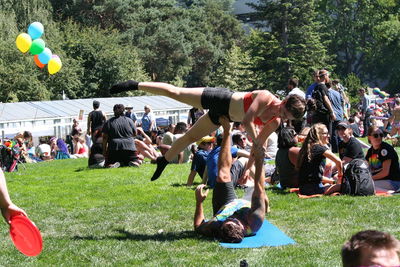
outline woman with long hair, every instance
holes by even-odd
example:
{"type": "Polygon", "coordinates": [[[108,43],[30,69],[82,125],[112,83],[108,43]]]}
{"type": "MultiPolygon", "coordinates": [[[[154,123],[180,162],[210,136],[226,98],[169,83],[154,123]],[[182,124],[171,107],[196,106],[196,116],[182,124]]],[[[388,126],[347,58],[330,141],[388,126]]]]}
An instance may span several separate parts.
{"type": "Polygon", "coordinates": [[[280,130],[278,134],[278,149],[275,160],[276,167],[276,171],[279,176],[279,180],[282,187],[298,187],[298,171],[296,168],[296,164],[299,154],[300,148],[296,146],[298,142],[296,131],[292,128],[286,127],[280,130]]]}
{"type": "Polygon", "coordinates": [[[300,150],[297,163],[297,167],[299,170],[299,185],[300,193],[305,195],[322,194],[328,195],[340,191],[343,174],[343,169],[341,160],[328,148],[329,140],[329,135],[327,127],[321,123],[317,123],[312,126],[300,150]],[[333,180],[323,176],[327,159],[332,160],[336,165],[338,173],[338,179],[337,184],[333,184],[333,180]]]}
{"type": "Polygon", "coordinates": [[[157,95],[166,96],[200,109],[208,109],[208,112],[201,116],[189,130],[180,138],[175,142],[164,156],[157,159],[157,168],[151,179],[152,181],[158,179],[165,167],[170,162],[187,146],[216,130],[220,126],[219,119],[220,116],[226,116],[232,121],[238,122],[242,121],[247,132],[254,142],[264,144],[269,135],[277,129],[282,119],[286,119],[293,120],[302,118],[305,112],[305,100],[299,96],[295,95],[289,96],[282,101],[277,98],[271,93],[265,90],[258,90],[251,92],[234,92],[225,88],[211,88],[207,87],[189,88],[176,87],[170,84],[155,82],[139,82],[130,80],[115,85],[111,88],[110,93],[118,93],[133,90],[140,90],[157,95]],[[256,125],[262,126],[262,130],[257,134],[256,129],[256,125]]]}

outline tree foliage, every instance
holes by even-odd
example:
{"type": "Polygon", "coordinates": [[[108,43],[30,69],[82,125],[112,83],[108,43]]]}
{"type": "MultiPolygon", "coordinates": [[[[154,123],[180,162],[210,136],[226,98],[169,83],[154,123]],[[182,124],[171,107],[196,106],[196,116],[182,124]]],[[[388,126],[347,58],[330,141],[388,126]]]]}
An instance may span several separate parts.
{"type": "Polygon", "coordinates": [[[258,16],[262,23],[258,23],[260,28],[269,28],[269,31],[255,32],[250,36],[251,52],[254,62],[254,68],[264,73],[259,76],[265,76],[265,87],[276,91],[282,89],[286,84],[288,78],[297,77],[304,82],[310,82],[310,71],[316,68],[325,68],[332,69],[333,65],[332,58],[327,52],[327,45],[329,41],[321,31],[321,24],[317,19],[317,15],[314,1],[304,0],[297,0],[293,1],[283,0],[260,0],[258,4],[251,5],[257,10],[258,16]]]}
{"type": "MultiPolygon", "coordinates": [[[[396,92],[400,76],[399,67],[400,47],[399,20],[400,2],[393,0],[259,0],[254,6],[258,28],[245,33],[241,23],[232,13],[234,0],[53,0],[2,0],[0,4],[0,86],[2,90],[1,102],[59,99],[64,92],[69,98],[100,97],[109,96],[108,89],[113,83],[128,79],[161,81],[183,86],[222,86],[237,90],[267,89],[276,92],[285,88],[289,77],[299,77],[301,87],[306,88],[312,81],[310,72],[317,68],[327,68],[336,77],[341,77],[343,83],[349,90],[357,90],[359,86],[377,86],[392,93],[396,92]],[[45,27],[44,39],[48,47],[62,58],[63,68],[55,75],[49,75],[45,69],[35,67],[32,55],[20,53],[15,46],[15,39],[19,33],[27,31],[28,24],[39,20],[45,27]]],[[[350,95],[356,100],[356,91],[350,91],[350,95]]]]}

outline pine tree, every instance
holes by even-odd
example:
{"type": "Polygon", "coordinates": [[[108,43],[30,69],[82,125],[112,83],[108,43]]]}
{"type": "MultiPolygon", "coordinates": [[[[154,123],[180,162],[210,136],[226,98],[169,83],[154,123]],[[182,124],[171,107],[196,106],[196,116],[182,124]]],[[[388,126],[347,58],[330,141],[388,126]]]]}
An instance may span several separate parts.
{"type": "Polygon", "coordinates": [[[257,12],[257,16],[260,21],[257,26],[261,29],[267,29],[266,31],[251,34],[251,55],[255,57],[255,64],[254,68],[265,73],[265,86],[273,91],[282,90],[286,85],[287,79],[294,76],[300,79],[304,87],[311,82],[309,73],[316,68],[326,68],[332,70],[332,56],[328,55],[327,50],[327,46],[329,42],[327,35],[320,32],[321,25],[317,20],[317,15],[314,1],[302,0],[260,0],[258,4],[251,5],[257,12]]]}

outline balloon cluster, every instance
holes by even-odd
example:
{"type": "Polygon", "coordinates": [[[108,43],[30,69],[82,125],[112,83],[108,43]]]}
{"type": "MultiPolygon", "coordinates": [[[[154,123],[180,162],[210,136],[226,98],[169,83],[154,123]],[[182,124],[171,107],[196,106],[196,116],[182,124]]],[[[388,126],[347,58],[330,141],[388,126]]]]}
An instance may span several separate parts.
{"type": "Polygon", "coordinates": [[[382,91],[378,88],[374,88],[373,90],[373,94],[376,95],[378,95],[380,98],[385,99],[383,98],[388,97],[391,96],[387,93],[383,91],[382,91]]]}
{"type": "Polygon", "coordinates": [[[28,33],[20,33],[16,39],[16,45],[19,50],[23,53],[30,52],[30,54],[34,56],[34,61],[36,65],[40,68],[44,68],[46,64],[49,74],[55,74],[61,69],[62,65],[61,59],[57,55],[53,54],[51,50],[45,46],[45,42],[40,37],[44,34],[44,29],[43,25],[39,22],[34,22],[29,25],[28,29],[28,33]]]}

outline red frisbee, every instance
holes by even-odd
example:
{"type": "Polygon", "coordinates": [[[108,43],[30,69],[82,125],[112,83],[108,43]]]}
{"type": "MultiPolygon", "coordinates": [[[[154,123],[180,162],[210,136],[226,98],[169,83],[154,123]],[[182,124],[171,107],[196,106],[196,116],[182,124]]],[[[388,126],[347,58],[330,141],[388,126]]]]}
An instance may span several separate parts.
{"type": "Polygon", "coordinates": [[[16,215],[11,218],[10,233],[11,238],[16,248],[22,253],[27,256],[38,256],[41,252],[43,247],[43,243],[41,235],[39,230],[34,223],[25,216],[21,215],[16,215]]]}

